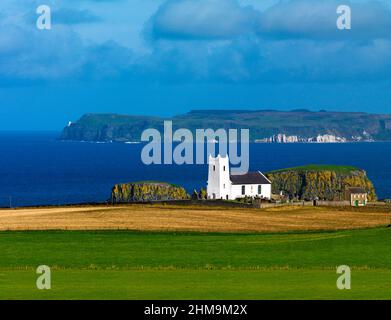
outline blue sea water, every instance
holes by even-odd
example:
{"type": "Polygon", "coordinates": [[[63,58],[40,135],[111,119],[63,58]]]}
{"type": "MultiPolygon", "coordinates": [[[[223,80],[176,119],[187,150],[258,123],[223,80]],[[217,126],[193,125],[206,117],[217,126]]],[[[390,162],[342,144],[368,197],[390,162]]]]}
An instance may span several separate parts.
{"type": "MultiPolygon", "coordinates": [[[[165,181],[184,186],[188,191],[205,186],[207,178],[207,165],[157,165],[146,166],[141,162],[140,155],[143,145],[139,144],[64,142],[57,140],[58,133],[0,133],[0,206],[8,206],[11,199],[12,206],[49,205],[96,202],[104,201],[109,198],[112,185],[116,183],[145,180],[154,180],[165,181]]],[[[391,198],[391,143],[349,143],[345,144],[250,144],[250,170],[267,171],[282,168],[307,164],[335,164],[356,166],[366,170],[369,177],[374,182],[379,198],[391,198]]]]}

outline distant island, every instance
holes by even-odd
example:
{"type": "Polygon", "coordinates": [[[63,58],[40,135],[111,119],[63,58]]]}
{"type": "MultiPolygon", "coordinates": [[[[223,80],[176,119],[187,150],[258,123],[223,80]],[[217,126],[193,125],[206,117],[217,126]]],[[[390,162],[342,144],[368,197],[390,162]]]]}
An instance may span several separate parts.
{"type": "Polygon", "coordinates": [[[216,130],[220,128],[227,129],[249,129],[251,142],[268,143],[293,143],[306,142],[321,143],[391,141],[391,114],[372,114],[360,112],[335,112],[322,110],[317,112],[301,109],[289,111],[265,110],[252,111],[248,110],[196,110],[180,115],[169,118],[146,116],[110,114],[86,114],[74,123],[70,122],[61,134],[60,139],[65,140],[97,142],[140,142],[141,133],[146,129],[153,128],[163,131],[163,120],[173,120],[173,129],[186,128],[194,132],[198,129],[209,128],[216,130]]]}

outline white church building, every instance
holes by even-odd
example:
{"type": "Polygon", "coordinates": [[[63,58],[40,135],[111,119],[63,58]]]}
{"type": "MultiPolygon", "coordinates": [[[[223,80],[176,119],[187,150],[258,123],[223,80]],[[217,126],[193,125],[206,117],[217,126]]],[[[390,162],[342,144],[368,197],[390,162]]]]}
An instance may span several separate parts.
{"type": "Polygon", "coordinates": [[[230,174],[229,163],[229,156],[223,157],[219,155],[215,158],[209,156],[207,191],[208,199],[217,199],[234,200],[238,198],[251,197],[257,197],[267,199],[271,199],[271,182],[264,174],[259,171],[255,172],[249,172],[245,174],[230,174]]]}

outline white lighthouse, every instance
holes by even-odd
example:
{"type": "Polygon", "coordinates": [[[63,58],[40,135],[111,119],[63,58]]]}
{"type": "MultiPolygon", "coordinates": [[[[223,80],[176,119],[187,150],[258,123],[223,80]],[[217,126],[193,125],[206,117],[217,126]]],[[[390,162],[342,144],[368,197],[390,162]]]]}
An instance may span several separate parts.
{"type": "Polygon", "coordinates": [[[215,158],[209,155],[208,164],[208,172],[207,193],[208,199],[215,199],[234,200],[238,198],[249,197],[265,199],[271,199],[271,182],[261,171],[251,172],[240,175],[230,174],[229,164],[229,160],[228,156],[223,157],[219,155],[215,158]]]}

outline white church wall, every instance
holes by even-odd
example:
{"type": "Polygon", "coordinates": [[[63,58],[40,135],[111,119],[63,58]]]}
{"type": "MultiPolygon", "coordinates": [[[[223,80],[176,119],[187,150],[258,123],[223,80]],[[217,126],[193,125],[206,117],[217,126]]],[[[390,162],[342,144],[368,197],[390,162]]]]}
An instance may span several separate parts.
{"type": "Polygon", "coordinates": [[[248,184],[246,185],[232,185],[231,188],[231,199],[233,200],[239,198],[243,198],[246,196],[250,197],[254,197],[258,196],[258,197],[270,199],[271,197],[271,185],[269,184],[262,184],[261,187],[261,194],[258,194],[258,184],[248,184]],[[242,186],[245,186],[245,195],[242,194],[242,186]]]}
{"type": "Polygon", "coordinates": [[[262,185],[262,190],[261,197],[269,199],[271,199],[271,184],[264,184],[266,185],[262,185]]]}

